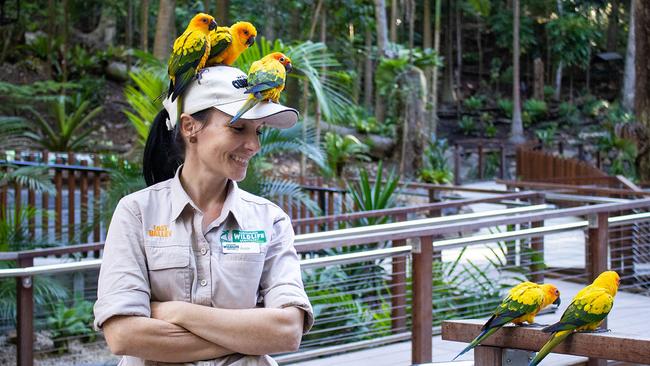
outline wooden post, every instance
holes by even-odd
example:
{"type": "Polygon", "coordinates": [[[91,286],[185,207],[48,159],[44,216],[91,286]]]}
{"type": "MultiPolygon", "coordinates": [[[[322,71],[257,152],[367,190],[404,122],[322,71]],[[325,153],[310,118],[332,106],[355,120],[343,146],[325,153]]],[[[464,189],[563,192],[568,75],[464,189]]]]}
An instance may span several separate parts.
{"type": "MultiPolygon", "coordinates": [[[[0,220],[5,220],[8,214],[8,189],[9,189],[7,185],[0,185],[0,220]]],[[[7,159],[6,154],[3,150],[0,154],[0,159],[5,160],[7,159]]],[[[2,172],[7,172],[9,168],[5,167],[0,168],[2,172]]]]}
{"type": "MultiPolygon", "coordinates": [[[[22,185],[17,180],[14,185],[14,224],[16,232],[21,232],[22,223],[20,219],[21,218],[22,200],[22,185]]],[[[21,153],[17,150],[15,154],[14,161],[21,161],[21,153]]]]}
{"type": "MultiPolygon", "coordinates": [[[[68,239],[69,243],[73,243],[75,233],[79,230],[75,226],[75,195],[76,187],[75,174],[75,170],[71,169],[68,172],[68,229],[68,239]]],[[[75,158],[74,153],[70,152],[68,154],[68,162],[67,162],[70,166],[75,164],[75,158]]]]}
{"type": "MultiPolygon", "coordinates": [[[[32,241],[35,239],[36,219],[35,215],[28,217],[28,227],[29,237],[32,241]]],[[[32,209],[36,209],[36,198],[35,191],[29,188],[28,193],[28,207],[32,209]]],[[[36,161],[32,153],[31,152],[27,157],[27,161],[36,161]]]]}
{"type": "MultiPolygon", "coordinates": [[[[82,244],[88,241],[88,233],[87,228],[89,228],[88,223],[88,170],[82,170],[80,177],[80,223],[83,227],[83,230],[78,230],[81,234],[79,240],[82,244]]],[[[82,167],[87,167],[88,163],[85,160],[81,162],[82,167]]]]}
{"type": "Polygon", "coordinates": [[[412,314],[412,364],[428,363],[432,361],[432,283],[432,246],[433,238],[430,236],[420,238],[420,242],[419,251],[414,249],[413,258],[413,274],[412,295],[413,299],[412,314]]]}
{"type": "MultiPolygon", "coordinates": [[[[34,306],[33,295],[32,277],[16,277],[17,303],[17,366],[33,366],[33,348],[34,338],[33,315],[34,306]]],[[[18,267],[23,268],[33,266],[33,258],[22,258],[18,260],[18,267]]]]}
{"type": "Polygon", "coordinates": [[[558,152],[560,156],[563,156],[564,152],[564,146],[563,141],[559,141],[558,144],[558,152]]]}
{"type": "Polygon", "coordinates": [[[501,348],[485,346],[479,346],[474,349],[474,356],[475,366],[502,366],[503,349],[501,348]]]}
{"type": "Polygon", "coordinates": [[[479,143],[478,148],[478,178],[479,180],[483,180],[484,176],[484,168],[483,170],[484,160],[483,147],[482,143],[479,143]]]}
{"type": "Polygon", "coordinates": [[[455,144],[454,147],[454,185],[461,185],[460,169],[461,161],[461,153],[459,144],[455,144]]]}
{"type": "MultiPolygon", "coordinates": [[[[588,260],[585,262],[589,265],[588,270],[590,282],[594,280],[599,274],[608,269],[608,222],[609,212],[602,212],[590,218],[588,233],[588,260]]],[[[588,366],[607,366],[607,360],[590,358],[588,362],[588,366]]],[[[607,327],[607,319],[605,319],[601,325],[602,329],[607,327]]]]}
{"type": "MultiPolygon", "coordinates": [[[[391,329],[394,334],[400,333],[406,330],[406,323],[407,317],[406,313],[407,301],[406,302],[407,291],[406,280],[407,282],[406,267],[406,258],[402,256],[392,258],[391,294],[391,329]]],[[[395,215],[395,222],[401,222],[406,221],[407,215],[405,213],[401,214],[395,215]]],[[[393,247],[406,246],[406,240],[395,240],[391,243],[393,247]]]]}
{"type": "MultiPolygon", "coordinates": [[[[44,242],[48,242],[49,240],[49,195],[46,191],[41,194],[42,198],[42,202],[41,223],[42,227],[41,234],[41,238],[44,242]]],[[[46,167],[49,163],[49,152],[46,150],[42,150],[42,162],[46,167]]],[[[49,168],[48,170],[48,176],[49,174],[49,168]]]]}
{"type": "Polygon", "coordinates": [[[504,144],[501,144],[500,147],[499,151],[500,155],[500,163],[499,178],[502,179],[506,179],[506,176],[508,168],[507,165],[506,148],[504,144]]]}
{"type": "MultiPolygon", "coordinates": [[[[62,184],[63,180],[62,175],[62,170],[59,168],[55,168],[55,175],[54,179],[56,192],[55,201],[55,240],[59,242],[62,238],[62,184]]],[[[56,164],[62,164],[62,158],[56,158],[56,164]]]]}
{"type": "MultiPolygon", "coordinates": [[[[99,172],[95,172],[93,175],[93,235],[93,242],[99,242],[100,240],[101,227],[100,216],[101,205],[100,198],[100,180],[101,176],[99,172]]],[[[100,162],[99,157],[95,155],[93,160],[93,164],[96,168],[100,166],[100,162]]],[[[94,255],[97,259],[99,256],[99,251],[95,251],[94,255]]]]}
{"type": "MultiPolygon", "coordinates": [[[[539,236],[531,238],[531,255],[530,262],[531,278],[532,282],[539,283],[544,283],[544,274],[543,270],[545,269],[544,254],[544,236],[539,236]]],[[[537,221],[531,223],[531,228],[538,228],[544,226],[544,221],[537,221]]],[[[536,201],[534,204],[538,204],[536,201]]]]}

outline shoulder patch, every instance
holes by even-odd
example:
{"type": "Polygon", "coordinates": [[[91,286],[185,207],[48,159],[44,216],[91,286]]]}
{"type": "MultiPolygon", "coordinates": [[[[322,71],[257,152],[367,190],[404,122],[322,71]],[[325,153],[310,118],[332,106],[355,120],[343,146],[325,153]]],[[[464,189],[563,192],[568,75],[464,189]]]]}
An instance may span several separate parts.
{"type": "Polygon", "coordinates": [[[248,87],[248,81],[246,77],[244,76],[240,76],[236,78],[238,79],[233,80],[232,83],[233,86],[238,89],[244,88],[248,87]]]}

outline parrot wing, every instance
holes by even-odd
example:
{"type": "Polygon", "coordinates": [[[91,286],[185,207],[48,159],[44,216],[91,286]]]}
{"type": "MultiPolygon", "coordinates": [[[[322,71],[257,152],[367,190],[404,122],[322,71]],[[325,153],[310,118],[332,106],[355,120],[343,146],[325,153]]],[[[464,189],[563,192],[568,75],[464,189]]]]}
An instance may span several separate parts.
{"type": "Polygon", "coordinates": [[[168,73],[172,79],[168,93],[173,101],[182,93],[192,80],[196,73],[206,52],[208,46],[204,34],[199,31],[191,31],[185,33],[176,40],[168,65],[168,73]]]}
{"type": "Polygon", "coordinates": [[[598,324],[607,317],[613,306],[613,298],[605,289],[593,288],[589,291],[577,296],[565,311],[559,322],[543,329],[543,331],[548,333],[557,332],[565,330],[574,330],[589,326],[593,326],[598,324]]]}
{"type": "Polygon", "coordinates": [[[229,27],[216,27],[218,28],[210,32],[210,36],[211,48],[207,64],[211,64],[210,65],[218,63],[214,58],[218,56],[228,48],[232,44],[233,38],[230,32],[229,27]]]}
{"type": "Polygon", "coordinates": [[[493,315],[483,327],[482,329],[486,329],[494,327],[500,327],[510,322],[515,319],[536,311],[542,304],[544,295],[542,289],[536,284],[529,282],[524,282],[511,289],[508,295],[497,308],[493,315]]]}
{"type": "Polygon", "coordinates": [[[255,94],[267,90],[283,86],[286,78],[286,71],[283,65],[275,60],[270,62],[257,62],[252,65],[248,77],[248,83],[250,86],[245,93],[250,93],[255,94]]]}

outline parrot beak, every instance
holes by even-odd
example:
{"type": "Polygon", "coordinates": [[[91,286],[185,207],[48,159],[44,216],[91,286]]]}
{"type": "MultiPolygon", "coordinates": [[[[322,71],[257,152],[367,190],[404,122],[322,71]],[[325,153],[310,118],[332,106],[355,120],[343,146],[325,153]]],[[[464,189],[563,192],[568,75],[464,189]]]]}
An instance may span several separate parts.
{"type": "Polygon", "coordinates": [[[552,303],[555,305],[559,307],[561,303],[561,298],[559,297],[552,303]]]}
{"type": "Polygon", "coordinates": [[[288,73],[292,72],[293,68],[291,63],[287,63],[285,66],[286,72],[288,73]]]}
{"type": "Polygon", "coordinates": [[[214,30],[217,26],[216,20],[215,22],[214,20],[210,22],[208,29],[210,30],[214,30]]]}
{"type": "Polygon", "coordinates": [[[246,44],[249,48],[251,46],[255,43],[255,36],[251,36],[253,37],[249,37],[246,43],[246,44]]]}

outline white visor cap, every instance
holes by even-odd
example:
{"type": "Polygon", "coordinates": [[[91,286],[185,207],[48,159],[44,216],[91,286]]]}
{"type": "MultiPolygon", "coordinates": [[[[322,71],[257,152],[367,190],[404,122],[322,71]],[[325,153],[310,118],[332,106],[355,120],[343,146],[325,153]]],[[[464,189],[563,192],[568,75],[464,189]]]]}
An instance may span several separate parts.
{"type": "MultiPolygon", "coordinates": [[[[201,75],[200,81],[196,78],[192,81],[183,94],[183,113],[192,114],[213,107],[231,116],[235,115],[244,104],[250,94],[245,94],[247,87],[247,75],[237,68],[228,66],[214,66],[204,68],[201,75]]],[[[262,119],[268,127],[287,128],[292,127],[298,120],[298,110],[268,101],[263,101],[242,115],[241,119],[262,119]]],[[[167,121],[167,126],[170,130],[174,128],[176,121],[178,98],[172,103],[169,97],[162,102],[170,117],[167,121]]]]}

